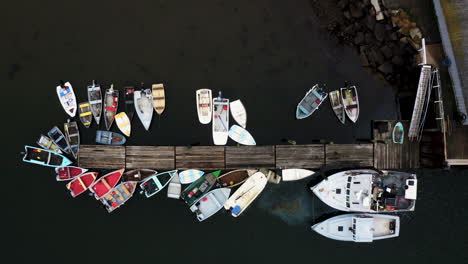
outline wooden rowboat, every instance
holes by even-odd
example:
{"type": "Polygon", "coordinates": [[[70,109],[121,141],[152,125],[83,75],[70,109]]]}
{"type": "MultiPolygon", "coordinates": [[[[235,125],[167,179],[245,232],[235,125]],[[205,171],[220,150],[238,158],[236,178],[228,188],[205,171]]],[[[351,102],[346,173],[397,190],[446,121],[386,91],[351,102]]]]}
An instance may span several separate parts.
{"type": "Polygon", "coordinates": [[[32,163],[33,164],[51,167],[58,167],[67,166],[72,163],[68,158],[62,155],[52,151],[44,149],[34,147],[30,146],[25,146],[25,151],[23,159],[24,162],[32,163]]]}
{"type": "Polygon", "coordinates": [[[209,89],[200,89],[196,91],[196,96],[197,110],[198,116],[200,123],[205,124],[207,124],[211,122],[212,116],[212,91],[209,89]]]}
{"type": "Polygon", "coordinates": [[[70,154],[71,151],[70,146],[65,136],[56,125],[48,132],[48,136],[53,140],[55,144],[59,146],[61,150],[65,153],[70,154]]]}
{"type": "Polygon", "coordinates": [[[127,181],[131,181],[138,182],[143,180],[149,177],[153,176],[157,174],[157,171],[149,169],[134,169],[136,170],[131,170],[124,173],[122,177],[122,181],[126,182],[127,181]]]}
{"type": "Polygon", "coordinates": [[[63,153],[59,146],[49,137],[41,134],[39,140],[38,138],[37,144],[41,147],[45,149],[50,150],[57,153],[63,153]]]}
{"type": "Polygon", "coordinates": [[[122,133],[128,137],[130,137],[131,131],[131,122],[128,116],[127,116],[125,112],[121,112],[115,116],[115,120],[118,127],[122,133]]]}
{"type": "Polygon", "coordinates": [[[87,172],[77,177],[71,181],[65,187],[69,190],[72,197],[75,197],[81,194],[87,190],[95,181],[98,174],[97,172],[87,172]]]}
{"type": "Polygon", "coordinates": [[[79,117],[82,124],[87,128],[89,128],[93,119],[92,113],[91,111],[91,107],[89,102],[84,102],[79,104],[79,117]]]}
{"type": "Polygon", "coordinates": [[[102,113],[102,97],[100,85],[96,84],[94,80],[93,81],[92,85],[87,86],[88,96],[88,100],[90,104],[91,108],[91,111],[97,124],[98,125],[99,125],[102,113]]]}
{"type": "Polygon", "coordinates": [[[106,90],[104,101],[104,118],[107,131],[108,129],[109,131],[111,127],[118,109],[119,91],[113,89],[113,83],[110,88],[106,90]]]}
{"type": "Polygon", "coordinates": [[[71,153],[75,158],[76,159],[77,158],[80,142],[80,137],[77,122],[73,121],[74,122],[70,122],[70,120],[67,120],[67,123],[64,124],[64,129],[67,140],[70,146],[71,153]]]}
{"type": "Polygon", "coordinates": [[[340,122],[344,124],[345,124],[346,115],[342,100],[340,95],[340,91],[338,90],[334,90],[329,93],[329,96],[332,109],[340,122]]]}
{"type": "Polygon", "coordinates": [[[161,115],[165,109],[165,96],[164,85],[162,84],[154,84],[152,85],[153,105],[155,110],[158,115],[161,115]]]}
{"type": "Polygon", "coordinates": [[[64,181],[73,179],[78,176],[88,171],[88,169],[72,166],[66,166],[62,167],[59,167],[55,169],[56,174],[56,180],[59,181],[64,181]]]}
{"type": "Polygon", "coordinates": [[[98,200],[108,194],[111,190],[111,189],[115,187],[120,180],[124,171],[124,169],[120,169],[109,173],[103,176],[97,180],[89,187],[90,191],[94,193],[94,197],[98,200]]]}
{"type": "Polygon", "coordinates": [[[118,185],[112,189],[109,193],[100,199],[101,203],[105,206],[106,210],[110,213],[121,206],[132,197],[136,189],[138,183],[130,181],[130,182],[126,181],[128,182],[123,182],[118,185]]]}
{"type": "Polygon", "coordinates": [[[218,183],[223,187],[231,188],[239,185],[246,181],[249,177],[253,175],[258,170],[248,169],[237,169],[239,170],[234,170],[222,175],[217,178],[218,183]]]}

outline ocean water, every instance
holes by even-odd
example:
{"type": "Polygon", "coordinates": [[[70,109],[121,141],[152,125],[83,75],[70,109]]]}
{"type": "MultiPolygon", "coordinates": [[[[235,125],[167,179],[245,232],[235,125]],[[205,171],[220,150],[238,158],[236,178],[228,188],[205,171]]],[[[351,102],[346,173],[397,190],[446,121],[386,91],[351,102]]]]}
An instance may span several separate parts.
{"type": "MultiPolygon", "coordinates": [[[[110,214],[90,196],[85,195],[72,199],[62,183],[56,182],[52,169],[22,163],[19,153],[26,144],[33,145],[41,133],[46,133],[54,124],[62,127],[67,118],[58,101],[55,90],[58,80],[71,81],[79,102],[86,100],[86,86],[95,78],[106,89],[112,82],[117,89],[127,85],[164,83],[166,88],[166,110],[160,119],[155,114],[150,132],[144,131],[137,117],[133,121],[133,131],[127,145],[212,145],[211,126],[198,124],[195,106],[195,91],[200,88],[209,88],[233,100],[241,98],[248,112],[247,128],[259,144],[280,144],[286,139],[293,139],[299,144],[312,143],[322,139],[340,143],[352,143],[370,138],[370,120],[397,118],[394,90],[359,67],[359,58],[352,49],[338,45],[322,28],[314,16],[308,1],[184,1],[145,1],[137,3],[119,0],[93,3],[49,1],[28,2],[16,1],[5,4],[2,49],[5,53],[1,61],[3,101],[4,177],[3,185],[4,253],[7,263],[168,263],[259,263],[309,262],[378,261],[382,263],[438,263],[443,262],[468,263],[466,251],[468,230],[465,224],[468,176],[466,170],[415,170],[420,180],[416,211],[403,215],[400,238],[368,244],[343,243],[323,238],[309,230],[311,224],[337,213],[322,203],[308,191],[308,187],[319,179],[314,177],[301,181],[277,185],[269,184],[257,201],[240,218],[233,218],[223,211],[200,224],[182,202],[166,198],[164,192],[148,200],[137,194],[121,208],[110,214]],[[327,102],[309,119],[294,120],[295,107],[308,89],[317,83],[325,83],[328,91],[338,89],[346,80],[358,86],[361,110],[357,124],[340,125],[327,102]]],[[[82,144],[93,144],[96,127],[94,123],[88,130],[80,125],[82,144]]]]}

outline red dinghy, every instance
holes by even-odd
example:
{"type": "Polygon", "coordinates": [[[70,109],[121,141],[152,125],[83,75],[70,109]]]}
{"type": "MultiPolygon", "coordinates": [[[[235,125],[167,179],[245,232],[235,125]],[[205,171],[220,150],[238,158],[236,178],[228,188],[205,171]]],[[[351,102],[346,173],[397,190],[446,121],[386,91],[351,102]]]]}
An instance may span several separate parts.
{"type": "Polygon", "coordinates": [[[88,171],[88,170],[83,168],[72,166],[67,166],[63,167],[59,167],[55,169],[55,170],[57,174],[56,179],[58,181],[62,181],[74,179],[76,177],[88,171]]]}
{"type": "Polygon", "coordinates": [[[72,197],[75,197],[86,191],[94,182],[98,174],[97,172],[88,172],[77,177],[67,184],[66,186],[70,191],[72,197]]]}
{"type": "Polygon", "coordinates": [[[99,179],[91,186],[90,187],[90,191],[94,193],[95,198],[98,200],[108,194],[117,184],[122,176],[124,169],[114,171],[107,174],[103,176],[99,179]]]}

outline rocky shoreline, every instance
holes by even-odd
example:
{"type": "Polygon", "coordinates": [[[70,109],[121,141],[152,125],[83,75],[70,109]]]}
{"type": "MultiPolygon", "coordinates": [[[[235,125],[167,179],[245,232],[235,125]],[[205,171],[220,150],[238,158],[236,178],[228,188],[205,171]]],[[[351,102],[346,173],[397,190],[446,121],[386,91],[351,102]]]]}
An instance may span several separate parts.
{"type": "Polygon", "coordinates": [[[409,15],[403,10],[387,10],[380,0],[343,0],[321,1],[310,0],[310,2],[317,15],[326,25],[327,31],[336,37],[340,43],[355,47],[360,56],[362,66],[386,80],[392,85],[397,87],[400,93],[410,93],[416,89],[419,73],[419,69],[416,57],[421,46],[422,33],[415,23],[411,21],[409,15]]]}

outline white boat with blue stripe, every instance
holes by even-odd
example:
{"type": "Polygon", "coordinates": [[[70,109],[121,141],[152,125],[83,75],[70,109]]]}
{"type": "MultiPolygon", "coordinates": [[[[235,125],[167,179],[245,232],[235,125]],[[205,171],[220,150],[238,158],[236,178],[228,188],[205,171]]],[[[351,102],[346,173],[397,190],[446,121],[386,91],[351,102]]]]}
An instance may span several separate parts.
{"type": "Polygon", "coordinates": [[[245,129],[237,125],[233,125],[230,129],[228,134],[230,138],[240,144],[245,145],[256,145],[256,143],[254,139],[250,133],[245,129]]]}
{"type": "Polygon", "coordinates": [[[188,169],[190,170],[185,170],[180,173],[179,172],[180,183],[183,184],[189,184],[195,181],[205,174],[204,173],[204,172],[199,170],[193,169],[188,169]]]}

